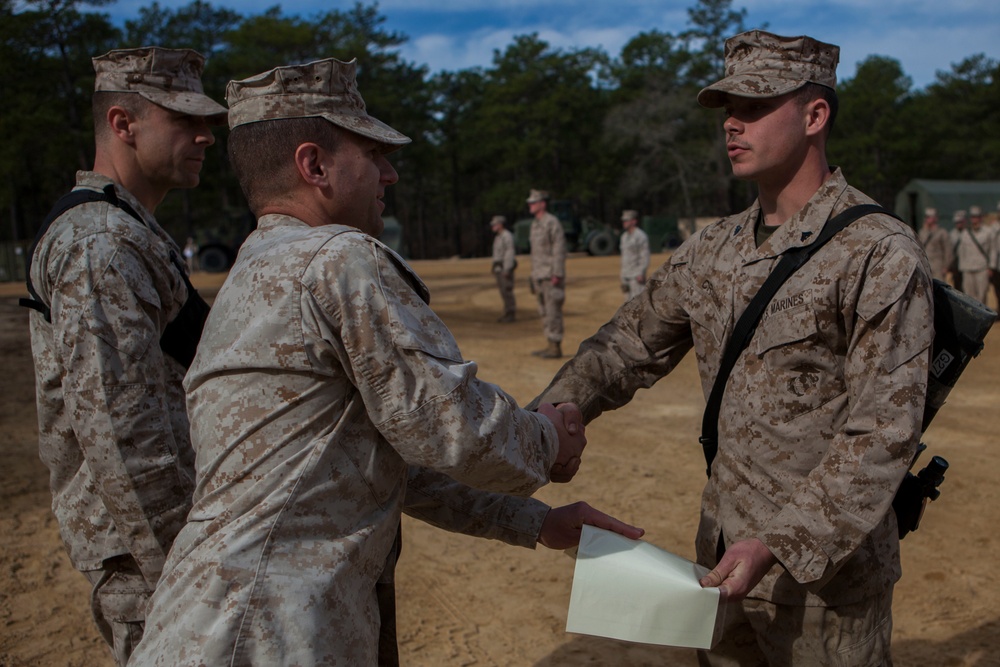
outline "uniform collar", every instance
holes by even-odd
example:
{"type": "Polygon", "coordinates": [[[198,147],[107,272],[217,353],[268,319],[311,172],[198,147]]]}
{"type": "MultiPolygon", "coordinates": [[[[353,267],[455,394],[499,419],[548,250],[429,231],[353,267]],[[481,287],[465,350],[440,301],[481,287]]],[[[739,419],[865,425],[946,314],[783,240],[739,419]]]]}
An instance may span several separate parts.
{"type": "Polygon", "coordinates": [[[152,229],[160,229],[153,215],[124,187],[110,178],[97,172],[84,170],[76,173],[76,186],[97,190],[102,190],[109,184],[113,184],[117,197],[128,203],[142,218],[145,223],[152,229]]]}
{"type": "Polygon", "coordinates": [[[757,221],[760,215],[760,204],[758,200],[742,214],[734,233],[740,254],[746,263],[777,257],[790,250],[808,245],[816,239],[826,222],[836,210],[841,199],[848,186],[839,167],[834,167],[830,176],[803,207],[784,223],[758,248],[755,239],[755,232],[757,221]]]}

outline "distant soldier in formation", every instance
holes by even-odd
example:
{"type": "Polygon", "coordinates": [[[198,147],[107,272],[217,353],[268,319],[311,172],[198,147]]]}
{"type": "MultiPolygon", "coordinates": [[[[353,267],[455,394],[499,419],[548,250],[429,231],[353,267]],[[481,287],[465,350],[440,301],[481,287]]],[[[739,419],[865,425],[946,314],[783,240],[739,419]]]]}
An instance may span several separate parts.
{"type": "Polygon", "coordinates": [[[958,233],[956,251],[959,271],[962,277],[962,290],[967,294],[985,304],[990,284],[992,267],[996,264],[994,245],[994,237],[990,229],[983,226],[982,210],[977,206],[971,206],[968,215],[968,226],[958,233]]]}
{"type": "MultiPolygon", "coordinates": [[[[983,226],[989,233],[992,239],[993,247],[993,252],[990,264],[990,283],[998,304],[1000,304],[1000,216],[995,215],[983,217],[983,226]]],[[[972,206],[970,210],[981,210],[976,206],[972,206]]]]}
{"type": "Polygon", "coordinates": [[[546,347],[531,353],[542,358],[558,358],[562,357],[561,344],[564,333],[562,312],[565,299],[565,267],[567,252],[564,229],[558,218],[547,211],[549,192],[532,189],[526,201],[534,218],[530,228],[531,287],[538,300],[539,310],[543,320],[543,330],[548,343],[546,347]]]}
{"type": "Polygon", "coordinates": [[[950,272],[953,286],[957,289],[962,290],[962,274],[959,268],[958,251],[958,246],[960,238],[967,225],[967,213],[963,210],[957,210],[952,215],[953,228],[949,232],[949,237],[952,247],[952,263],[950,268],[950,272]]]}
{"type": "Polygon", "coordinates": [[[638,225],[638,213],[634,210],[625,210],[622,215],[621,220],[624,231],[620,239],[621,268],[620,273],[621,285],[626,301],[641,293],[646,283],[646,275],[650,261],[650,252],[648,236],[638,225]]]}
{"type": "Polygon", "coordinates": [[[197,255],[199,248],[198,246],[192,237],[188,237],[185,245],[183,249],[183,253],[189,274],[193,273],[197,267],[197,255]]]}
{"type": "Polygon", "coordinates": [[[517,265],[516,261],[513,234],[506,227],[506,217],[497,214],[491,219],[490,226],[494,234],[492,250],[492,268],[503,303],[503,312],[498,322],[505,323],[514,322],[516,315],[516,302],[514,294],[514,271],[517,265]]]}
{"type": "Polygon", "coordinates": [[[938,225],[938,214],[936,208],[926,208],[922,226],[918,234],[918,238],[926,254],[931,266],[933,278],[945,280],[953,259],[954,251],[948,232],[938,225]]]}

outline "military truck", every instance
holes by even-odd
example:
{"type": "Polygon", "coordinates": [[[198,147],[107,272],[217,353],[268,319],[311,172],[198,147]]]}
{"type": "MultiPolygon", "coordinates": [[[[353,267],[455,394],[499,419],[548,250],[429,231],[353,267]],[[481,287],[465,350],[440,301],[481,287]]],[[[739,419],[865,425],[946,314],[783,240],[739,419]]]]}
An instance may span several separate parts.
{"type": "MultiPolygon", "coordinates": [[[[550,200],[547,207],[548,211],[557,217],[563,226],[569,252],[586,252],[591,255],[602,256],[614,254],[618,249],[618,238],[621,232],[591,216],[580,216],[572,200],[550,200]]],[[[530,229],[533,216],[516,221],[513,229],[516,253],[523,254],[530,252],[530,229]]]]}
{"type": "Polygon", "coordinates": [[[646,233],[649,239],[649,245],[651,253],[657,253],[675,249],[684,241],[684,237],[677,218],[672,216],[643,216],[640,222],[640,226],[646,233]]]}

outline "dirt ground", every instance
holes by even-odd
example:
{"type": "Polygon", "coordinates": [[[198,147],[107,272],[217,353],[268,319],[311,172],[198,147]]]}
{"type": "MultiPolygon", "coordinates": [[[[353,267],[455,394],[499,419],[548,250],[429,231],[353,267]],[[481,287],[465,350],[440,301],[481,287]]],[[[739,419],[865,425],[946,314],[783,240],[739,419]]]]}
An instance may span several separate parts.
{"type": "MultiPolygon", "coordinates": [[[[413,667],[468,665],[506,667],[697,665],[693,651],[635,644],[565,633],[565,622],[574,564],[565,554],[541,548],[533,551],[448,533],[405,519],[403,556],[398,575],[400,649],[403,664],[413,667]]],[[[992,559],[1000,549],[997,439],[1000,426],[1000,344],[992,334],[982,355],[972,363],[925,436],[931,452],[945,457],[952,463],[939,500],[930,506],[920,529],[903,542],[903,578],[895,590],[894,656],[897,667],[1000,665],[1000,570],[992,559]]],[[[27,311],[16,306],[22,285],[0,285],[0,447],[3,468],[0,491],[0,667],[57,665],[99,667],[112,664],[89,618],[87,583],[68,563],[50,510],[46,471],[38,459],[27,311]]],[[[698,388],[693,360],[688,358],[676,372],[617,412],[606,414],[591,425],[583,469],[571,484],[546,487],[536,495],[553,506],[581,499],[646,529],[646,541],[691,559],[705,465],[697,437],[704,401],[698,388]]],[[[543,389],[562,362],[535,359],[527,353],[544,345],[539,319],[526,285],[527,257],[518,271],[518,322],[496,325],[501,305],[485,259],[413,263],[432,290],[432,305],[454,332],[466,357],[478,361],[482,378],[504,388],[523,404],[543,389]]],[[[564,352],[570,353],[612,315],[622,299],[617,280],[618,259],[580,257],[569,259],[564,352]]],[[[208,297],[214,295],[221,278],[201,275],[196,283],[208,297]]]]}

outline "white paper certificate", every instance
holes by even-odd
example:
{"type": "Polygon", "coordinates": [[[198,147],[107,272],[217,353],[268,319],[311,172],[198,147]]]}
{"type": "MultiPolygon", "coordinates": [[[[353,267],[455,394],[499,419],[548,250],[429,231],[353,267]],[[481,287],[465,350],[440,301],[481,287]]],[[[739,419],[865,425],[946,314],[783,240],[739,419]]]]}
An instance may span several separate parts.
{"type": "Polygon", "coordinates": [[[584,524],[577,556],[567,621],[566,631],[629,641],[704,649],[712,648],[716,626],[721,627],[720,596],[717,588],[701,588],[698,582],[708,569],[642,541],[631,540],[615,533],[584,524]]]}

